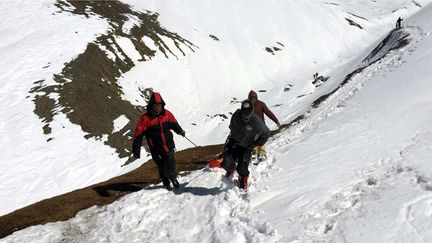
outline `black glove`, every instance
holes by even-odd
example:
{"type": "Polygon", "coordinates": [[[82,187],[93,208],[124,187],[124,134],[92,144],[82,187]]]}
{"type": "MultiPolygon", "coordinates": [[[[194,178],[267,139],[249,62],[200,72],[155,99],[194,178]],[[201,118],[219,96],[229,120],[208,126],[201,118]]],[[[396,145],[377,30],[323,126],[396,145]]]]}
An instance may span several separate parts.
{"type": "Polygon", "coordinates": [[[185,131],[183,129],[180,133],[181,136],[185,137],[185,131]]]}
{"type": "Polygon", "coordinates": [[[141,139],[134,139],[132,149],[133,157],[138,158],[140,158],[141,144],[141,139]]]}

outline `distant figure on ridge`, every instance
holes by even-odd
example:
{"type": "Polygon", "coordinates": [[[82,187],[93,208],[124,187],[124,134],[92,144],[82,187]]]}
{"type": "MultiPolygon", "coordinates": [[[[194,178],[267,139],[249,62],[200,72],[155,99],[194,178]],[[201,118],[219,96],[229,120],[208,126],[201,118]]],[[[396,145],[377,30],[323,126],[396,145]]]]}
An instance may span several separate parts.
{"type": "Polygon", "coordinates": [[[400,29],[401,27],[401,23],[403,19],[400,17],[399,17],[396,22],[396,29],[400,29]]]}
{"type": "Polygon", "coordinates": [[[235,111],[231,118],[229,127],[230,129],[230,134],[226,140],[221,167],[226,170],[226,177],[230,177],[237,169],[238,177],[238,187],[247,190],[248,184],[249,172],[248,168],[252,155],[252,149],[256,146],[263,146],[267,141],[270,134],[270,130],[258,116],[254,114],[254,108],[253,103],[249,100],[244,100],[241,104],[241,108],[235,111]]]}
{"type": "MultiPolygon", "coordinates": [[[[279,128],[281,125],[276,117],[263,101],[259,100],[258,101],[257,93],[253,90],[251,90],[248,95],[248,99],[253,103],[254,107],[254,112],[261,120],[261,121],[265,124],[264,114],[272,120],[279,128]]],[[[257,146],[254,148],[252,153],[257,156],[259,160],[264,160],[266,157],[266,150],[264,145],[262,146],[257,146]]]]}
{"type": "Polygon", "coordinates": [[[169,190],[172,188],[170,182],[171,182],[174,188],[179,188],[179,184],[176,173],[176,163],[174,155],[175,146],[171,130],[184,137],[185,136],[185,132],[180,126],[171,112],[165,109],[165,103],[160,94],[155,92],[154,92],[149,100],[146,113],[142,115],[136,127],[134,134],[133,146],[132,151],[135,158],[140,158],[140,153],[143,137],[145,136],[149,147],[151,155],[157,166],[160,178],[162,181],[165,188],[169,190]]]}

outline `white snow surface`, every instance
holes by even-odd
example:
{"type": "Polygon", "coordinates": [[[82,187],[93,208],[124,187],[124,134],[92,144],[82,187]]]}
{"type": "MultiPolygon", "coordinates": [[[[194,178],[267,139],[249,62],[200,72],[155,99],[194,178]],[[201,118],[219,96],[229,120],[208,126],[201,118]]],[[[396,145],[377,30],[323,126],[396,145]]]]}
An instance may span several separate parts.
{"type": "MultiPolygon", "coordinates": [[[[160,92],[189,137],[201,145],[223,143],[228,131],[228,120],[215,115],[234,111],[239,104],[230,102],[232,98],[245,99],[250,89],[263,90],[259,95],[275,113],[283,124],[308,111],[302,121],[270,139],[267,144],[268,159],[258,165],[250,164],[250,184],[248,192],[237,189],[235,180],[225,178],[222,170],[207,168],[180,176],[181,190],[167,191],[159,184],[149,186],[138,192],[130,194],[107,206],[88,208],[67,221],[29,227],[4,238],[0,242],[432,242],[432,82],[432,5],[427,0],[363,1],[296,1],[145,1],[127,0],[137,10],[158,11],[161,25],[189,40],[197,46],[195,53],[187,49],[185,57],[177,50],[168,60],[161,52],[151,61],[141,62],[134,58],[136,66],[120,80],[126,99],[142,105],[138,89],[151,87],[160,92]],[[362,61],[392,29],[398,16],[403,16],[403,31],[410,34],[408,46],[392,51],[354,76],[316,109],[308,110],[313,101],[335,89],[347,75],[362,65],[362,61]],[[314,72],[331,78],[317,87],[311,84],[314,72]],[[273,55],[263,49],[273,46],[281,47],[273,55]],[[363,29],[347,24],[346,17],[361,25],[363,29]],[[289,83],[292,87],[286,92],[282,91],[289,83]],[[219,42],[208,36],[215,35],[219,42]]],[[[131,170],[140,165],[136,162],[125,168],[112,149],[103,145],[103,141],[85,139],[80,127],[72,124],[61,114],[54,116],[53,133],[46,137],[41,130],[44,124],[33,112],[34,106],[29,91],[39,79],[49,80],[61,69],[63,64],[84,50],[86,44],[109,27],[102,19],[84,18],[56,12],[51,2],[23,1],[1,1],[0,15],[4,18],[0,24],[1,75],[0,162],[3,171],[0,175],[0,214],[5,214],[34,202],[98,182],[131,170]]],[[[191,147],[182,137],[175,137],[179,149],[191,147]]],[[[128,120],[120,115],[114,125],[119,130],[128,120]]],[[[267,120],[272,129],[276,126],[267,120]]]]}

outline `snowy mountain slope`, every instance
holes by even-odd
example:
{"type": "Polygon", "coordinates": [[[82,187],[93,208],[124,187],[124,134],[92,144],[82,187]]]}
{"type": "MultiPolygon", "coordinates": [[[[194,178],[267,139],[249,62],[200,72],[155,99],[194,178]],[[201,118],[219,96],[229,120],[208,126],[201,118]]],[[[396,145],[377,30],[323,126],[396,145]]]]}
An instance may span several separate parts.
{"type": "Polygon", "coordinates": [[[282,197],[273,198],[271,202],[258,208],[268,213],[266,218],[281,230],[291,229],[286,233],[285,239],[298,239],[302,241],[309,239],[342,242],[425,242],[430,241],[430,188],[431,169],[428,162],[431,158],[429,121],[431,117],[429,85],[431,53],[430,28],[429,19],[431,7],[429,6],[406,25],[413,38],[409,45],[400,50],[392,52],[381,61],[367,68],[353,79],[358,79],[357,85],[347,93],[341,92],[335,94],[336,102],[330,102],[333,108],[327,109],[319,123],[309,128],[296,140],[296,128],[293,132],[294,141],[287,143],[286,138],[282,137],[272,145],[281,152],[276,156],[281,163],[283,176],[277,176],[269,184],[276,191],[289,187],[289,192],[282,197]],[[283,205],[287,206],[283,213],[277,205],[283,205]],[[406,151],[413,146],[417,149],[406,151]],[[299,210],[301,206],[309,210],[299,210]],[[295,233],[306,228],[302,233],[295,233]]]}
{"type": "MultiPolygon", "coordinates": [[[[2,128],[0,161],[6,172],[1,175],[1,198],[0,211],[2,215],[32,203],[119,175],[138,167],[138,163],[125,168],[121,167],[127,159],[118,158],[129,156],[130,138],[127,134],[130,130],[131,122],[126,116],[138,118],[141,113],[140,108],[120,99],[121,91],[114,78],[131,67],[133,60],[125,55],[117,43],[115,37],[122,43],[142,34],[132,20],[134,15],[119,2],[77,2],[54,1],[36,2],[25,6],[24,1],[11,3],[3,1],[2,41],[4,35],[6,41],[2,43],[2,61],[1,66],[4,71],[1,75],[2,88],[2,128]],[[123,37],[113,36],[113,32],[123,37]],[[111,12],[108,4],[113,7],[111,12]]],[[[152,30],[145,33],[151,36],[162,31],[161,36],[168,36],[182,43],[181,38],[159,26],[152,13],[135,13],[146,26],[152,30]]],[[[160,45],[160,52],[169,52],[157,36],[154,45],[160,45]]],[[[140,49],[145,57],[153,55],[140,49]]],[[[142,47],[137,40],[137,47],[142,47]]]]}
{"type": "Polygon", "coordinates": [[[43,122],[35,115],[34,110],[33,96],[28,93],[42,80],[52,80],[52,76],[62,70],[64,63],[74,58],[86,48],[88,42],[92,41],[95,35],[102,34],[109,26],[104,20],[91,17],[87,18],[70,15],[58,14],[53,1],[1,1],[0,46],[1,52],[0,65],[1,69],[0,80],[1,117],[0,122],[0,162],[2,169],[0,176],[0,214],[4,214],[37,201],[57,195],[89,183],[94,183],[95,178],[103,179],[108,177],[97,172],[96,167],[105,166],[114,173],[120,169],[113,163],[118,160],[118,156],[112,155],[113,151],[99,142],[85,139],[80,128],[69,123],[65,116],[60,114],[54,117],[56,139],[49,143],[42,130],[43,122]],[[87,161],[99,161],[104,163],[90,165],[87,161]],[[91,174],[87,173],[92,167],[95,172],[91,174]]]}
{"type": "MultiPolygon", "coordinates": [[[[226,136],[228,118],[250,89],[263,90],[259,94],[271,107],[281,120],[288,122],[306,111],[314,100],[339,85],[338,78],[332,78],[317,88],[311,84],[311,77],[314,72],[333,77],[350,58],[393,26],[396,17],[410,15],[429,2],[399,0],[392,3],[365,1],[355,3],[310,1],[268,1],[264,6],[259,2],[210,1],[191,4],[187,2],[126,1],[133,5],[133,10],[118,2],[109,3],[114,11],[97,1],[85,7],[85,2],[44,1],[32,3],[2,1],[2,70],[2,133],[0,162],[6,172],[1,175],[1,215],[40,200],[102,181],[137,168],[146,158],[121,168],[127,159],[130,140],[128,136],[134,125],[134,120],[139,114],[139,106],[145,105],[145,95],[141,92],[151,87],[161,92],[168,103],[167,107],[173,111],[191,139],[200,145],[222,143],[226,136]],[[138,27],[140,21],[150,26],[152,30],[143,35],[138,27]],[[353,26],[345,19],[349,19],[363,27],[353,26]],[[211,13],[204,19],[201,13],[211,13]]],[[[186,140],[176,138],[179,149],[193,146],[186,140]]]]}
{"type": "MultiPolygon", "coordinates": [[[[85,210],[69,221],[33,227],[18,232],[3,240],[7,242],[26,241],[56,242],[63,240],[72,242],[95,241],[120,242],[164,241],[261,242],[427,242],[432,240],[430,220],[432,200],[432,168],[429,162],[432,156],[430,120],[432,116],[430,90],[432,28],[430,19],[432,6],[428,6],[406,21],[406,27],[400,31],[409,34],[407,45],[389,52],[380,60],[356,73],[341,87],[314,109],[299,123],[273,138],[269,143],[270,158],[257,166],[252,166],[251,184],[248,194],[238,190],[232,182],[223,178],[223,173],[217,169],[197,171],[180,179],[184,189],[179,193],[167,192],[156,185],[126,196],[112,205],[85,210]]],[[[330,92],[350,73],[362,66],[362,62],[384,37],[332,75],[335,86],[325,89],[330,92]]]]}
{"type": "MultiPolygon", "coordinates": [[[[125,92],[125,98],[142,104],[137,87],[155,87],[165,95],[171,110],[176,114],[183,114],[179,119],[194,140],[201,144],[210,144],[216,141],[223,142],[226,137],[228,120],[217,115],[222,114],[227,116],[237,108],[237,102],[245,98],[250,89],[263,90],[259,94],[285,122],[304,112],[315,99],[321,95],[322,89],[332,89],[337,83],[328,82],[318,88],[311,85],[312,74],[317,72],[321,75],[330,76],[356,54],[385,33],[383,29],[387,30],[393,27],[395,16],[419,9],[413,2],[395,1],[391,5],[381,2],[366,1],[362,3],[352,4],[336,1],[334,5],[324,1],[277,1],[265,3],[265,10],[259,0],[255,3],[222,1],[214,2],[208,1],[192,4],[165,2],[156,1],[152,4],[128,1],[137,8],[144,8],[161,13],[160,20],[163,25],[178,30],[180,34],[200,48],[178,61],[157,57],[149,63],[138,64],[120,80],[125,92]],[[276,46],[282,49],[272,55],[264,50],[268,47],[276,46]],[[362,29],[354,27],[347,22],[348,17],[362,25],[362,29]],[[206,136],[193,132],[204,128],[206,136]],[[202,18],[202,12],[214,13],[206,18],[202,18]],[[208,36],[215,35],[219,41],[214,40],[208,36]],[[176,19],[185,19],[181,23],[176,19]],[[401,9],[390,14],[394,9],[401,9]],[[134,87],[128,87],[132,82],[134,87]]],[[[186,140],[178,139],[179,148],[191,146],[186,140]]],[[[275,128],[274,124],[269,123],[270,127],[275,128]]]]}

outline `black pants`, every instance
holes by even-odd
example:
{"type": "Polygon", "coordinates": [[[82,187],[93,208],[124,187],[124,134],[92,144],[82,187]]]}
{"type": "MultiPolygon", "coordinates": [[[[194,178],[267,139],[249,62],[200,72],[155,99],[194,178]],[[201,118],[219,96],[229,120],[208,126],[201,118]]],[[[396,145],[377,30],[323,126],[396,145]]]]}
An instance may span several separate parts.
{"type": "Polygon", "coordinates": [[[225,147],[224,153],[224,157],[223,161],[221,165],[225,170],[229,171],[236,167],[237,173],[241,176],[249,176],[250,171],[249,173],[248,167],[251,160],[252,153],[252,149],[246,148],[236,145],[235,141],[231,140],[229,140],[225,147]]]}
{"type": "Polygon", "coordinates": [[[174,151],[169,152],[167,153],[161,152],[157,152],[153,151],[152,153],[151,151],[152,158],[155,162],[157,166],[160,178],[163,181],[168,179],[173,180],[171,179],[176,179],[176,162],[174,156],[174,151]]]}

